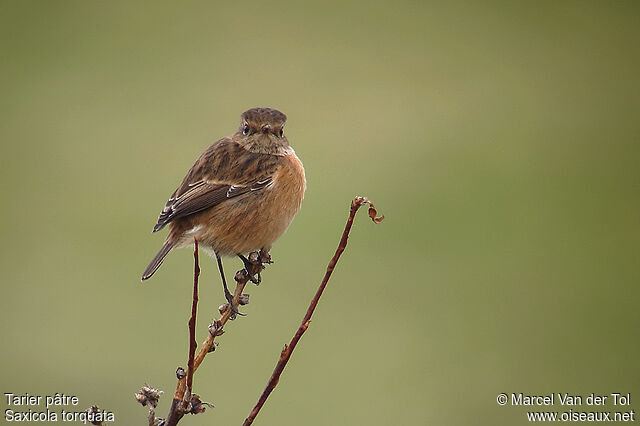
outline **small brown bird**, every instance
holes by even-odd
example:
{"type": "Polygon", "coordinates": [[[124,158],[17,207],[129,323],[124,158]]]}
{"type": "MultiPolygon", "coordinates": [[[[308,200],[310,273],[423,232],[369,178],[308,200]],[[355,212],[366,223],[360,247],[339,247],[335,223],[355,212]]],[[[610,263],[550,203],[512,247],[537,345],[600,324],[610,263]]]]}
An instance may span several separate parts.
{"type": "Polygon", "coordinates": [[[189,246],[197,239],[199,245],[212,250],[217,260],[222,278],[225,295],[233,311],[237,312],[232,296],[227,287],[222,267],[221,256],[239,256],[248,268],[245,253],[262,249],[268,251],[275,240],[284,233],[301,206],[306,185],[304,168],[283,132],[286,116],[278,110],[267,108],[253,108],[241,114],[241,125],[237,132],[214,143],[198,158],[179,186],[170,197],[160,215],[152,232],[157,232],[169,223],[170,231],[163,246],[141,276],[143,281],[151,277],[172,249],[189,246]]]}

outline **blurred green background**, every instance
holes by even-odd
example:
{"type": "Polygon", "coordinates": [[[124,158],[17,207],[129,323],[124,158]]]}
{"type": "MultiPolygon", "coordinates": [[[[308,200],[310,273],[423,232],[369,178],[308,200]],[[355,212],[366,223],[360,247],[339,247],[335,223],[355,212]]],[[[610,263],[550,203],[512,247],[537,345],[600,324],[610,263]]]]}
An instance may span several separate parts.
{"type": "MultiPolygon", "coordinates": [[[[175,385],[175,367],[186,364],[187,332],[193,264],[190,249],[172,253],[153,279],[141,285],[139,277],[165,236],[150,234],[160,209],[198,155],[213,141],[236,130],[241,112],[255,106],[273,106],[288,114],[287,136],[307,168],[308,188],[302,210],[272,251],[275,262],[264,274],[261,287],[252,287],[248,316],[227,325],[219,350],[207,358],[195,378],[195,391],[217,408],[181,421],[186,425],[240,424],[260,394],[282,348],[297,327],[335,249],[354,195],[368,195],[387,219],[376,227],[361,212],[348,247],[307,332],[256,425],[526,424],[524,407],[498,407],[497,393],[632,393],[631,410],[639,406],[640,198],[640,8],[637,2],[337,2],[168,2],[0,1],[2,200],[1,392],[43,394],[62,392],[79,396],[81,409],[94,403],[116,413],[117,425],[146,424],[146,412],[131,397],[145,382],[166,391],[157,414],[165,416],[175,385]]],[[[214,260],[203,257],[198,342],[223,298],[214,260]]],[[[239,260],[226,261],[227,275],[240,268],[239,260]]]]}

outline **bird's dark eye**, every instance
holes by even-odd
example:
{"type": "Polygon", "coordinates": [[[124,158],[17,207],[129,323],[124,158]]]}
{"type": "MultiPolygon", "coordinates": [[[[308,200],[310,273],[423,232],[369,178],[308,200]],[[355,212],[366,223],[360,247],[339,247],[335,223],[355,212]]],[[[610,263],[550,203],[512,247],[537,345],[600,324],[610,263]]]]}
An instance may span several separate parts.
{"type": "Polygon", "coordinates": [[[249,127],[246,123],[243,128],[243,134],[246,135],[249,133],[249,127]]]}
{"type": "Polygon", "coordinates": [[[280,129],[279,132],[279,136],[282,137],[283,137],[283,129],[280,129]]]}

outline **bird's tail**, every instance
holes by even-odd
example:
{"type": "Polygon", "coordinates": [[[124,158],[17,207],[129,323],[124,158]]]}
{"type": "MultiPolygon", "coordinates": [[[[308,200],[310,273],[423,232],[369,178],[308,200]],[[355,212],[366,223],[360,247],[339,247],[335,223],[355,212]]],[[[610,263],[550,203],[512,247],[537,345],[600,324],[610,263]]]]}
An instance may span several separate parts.
{"type": "Polygon", "coordinates": [[[167,241],[153,259],[147,267],[144,272],[141,279],[143,281],[151,277],[161,265],[164,259],[174,246],[174,243],[167,241]]]}

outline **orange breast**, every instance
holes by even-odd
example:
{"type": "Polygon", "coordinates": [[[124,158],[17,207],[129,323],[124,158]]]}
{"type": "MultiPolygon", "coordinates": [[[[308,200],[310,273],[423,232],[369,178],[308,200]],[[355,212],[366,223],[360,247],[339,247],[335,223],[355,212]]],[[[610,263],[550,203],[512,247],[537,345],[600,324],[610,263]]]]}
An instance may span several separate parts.
{"type": "Polygon", "coordinates": [[[306,186],[305,174],[302,164],[295,154],[295,152],[283,157],[274,175],[272,184],[261,190],[252,192],[224,202],[215,207],[192,216],[184,225],[190,229],[200,225],[194,233],[183,235],[181,245],[192,244],[194,235],[201,244],[211,247],[220,255],[244,254],[264,248],[268,250],[276,239],[284,233],[300,208],[306,186]]]}

